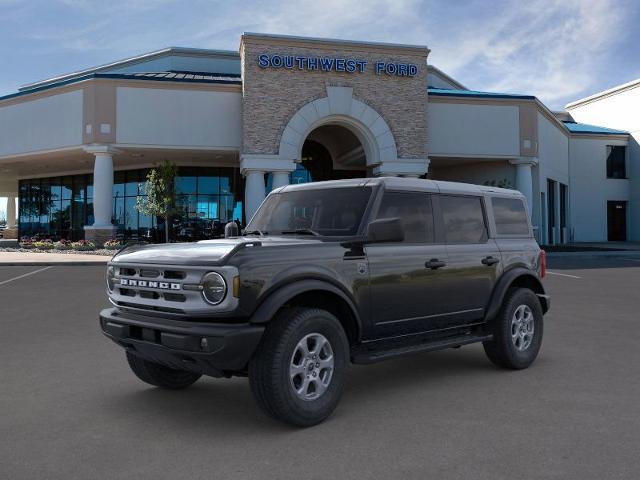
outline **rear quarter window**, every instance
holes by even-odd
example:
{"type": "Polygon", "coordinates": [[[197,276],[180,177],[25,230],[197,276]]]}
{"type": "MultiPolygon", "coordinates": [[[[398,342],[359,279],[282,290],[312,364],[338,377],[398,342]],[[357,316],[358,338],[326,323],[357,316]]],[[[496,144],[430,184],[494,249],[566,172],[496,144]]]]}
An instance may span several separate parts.
{"type": "Polygon", "coordinates": [[[519,198],[508,198],[492,197],[491,200],[496,228],[497,235],[516,235],[529,236],[529,225],[524,202],[519,198]]]}
{"type": "Polygon", "coordinates": [[[487,242],[488,236],[484,217],[482,201],[480,197],[472,196],[440,195],[440,203],[445,231],[445,236],[447,243],[456,244],[468,244],[483,243],[487,242]]]}

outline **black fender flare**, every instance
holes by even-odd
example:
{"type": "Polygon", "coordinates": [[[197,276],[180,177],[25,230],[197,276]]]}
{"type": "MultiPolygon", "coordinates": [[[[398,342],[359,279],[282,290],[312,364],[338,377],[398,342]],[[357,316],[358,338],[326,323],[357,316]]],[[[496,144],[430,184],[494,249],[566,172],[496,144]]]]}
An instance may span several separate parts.
{"type": "Polygon", "coordinates": [[[537,274],[526,268],[522,267],[516,267],[503,273],[498,280],[494,288],[485,312],[485,320],[489,321],[496,317],[502,305],[505,296],[508,290],[515,282],[524,280],[539,298],[544,314],[549,310],[549,298],[546,294],[543,286],[537,274]]]}
{"type": "Polygon", "coordinates": [[[299,279],[275,288],[259,305],[250,318],[250,323],[255,324],[263,324],[269,322],[282,306],[297,295],[310,291],[324,291],[338,296],[347,304],[356,322],[359,336],[362,331],[362,323],[356,307],[351,298],[340,288],[334,285],[328,281],[316,279],[299,279]]]}

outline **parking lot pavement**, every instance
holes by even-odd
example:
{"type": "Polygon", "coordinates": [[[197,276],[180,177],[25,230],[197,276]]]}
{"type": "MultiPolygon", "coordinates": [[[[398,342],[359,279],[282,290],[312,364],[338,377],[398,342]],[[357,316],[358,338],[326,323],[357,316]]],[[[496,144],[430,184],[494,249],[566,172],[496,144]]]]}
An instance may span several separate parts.
{"type": "MultiPolygon", "coordinates": [[[[307,430],[289,428],[265,418],[254,404],[246,379],[217,380],[205,378],[183,392],[160,391],[138,381],[128,369],[121,349],[100,335],[96,315],[107,303],[104,293],[104,267],[55,267],[0,285],[0,479],[128,479],[132,478],[213,479],[320,478],[347,479],[428,478],[501,479],[623,479],[638,478],[640,438],[640,330],[638,326],[640,263],[621,259],[552,259],[546,284],[553,298],[540,358],[529,370],[515,372],[496,369],[487,361],[479,345],[351,368],[347,390],[335,414],[325,423],[307,430]]],[[[0,282],[39,268],[0,267],[0,282]]]]}

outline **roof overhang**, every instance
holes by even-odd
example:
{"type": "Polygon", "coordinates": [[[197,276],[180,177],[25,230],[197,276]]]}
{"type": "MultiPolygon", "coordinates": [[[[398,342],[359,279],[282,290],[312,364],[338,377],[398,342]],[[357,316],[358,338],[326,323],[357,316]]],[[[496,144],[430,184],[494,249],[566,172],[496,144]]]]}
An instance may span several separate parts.
{"type": "Polygon", "coordinates": [[[568,110],[570,110],[589,103],[593,102],[598,101],[607,97],[627,91],[635,88],[640,86],[640,78],[621,85],[619,85],[610,89],[599,92],[592,95],[575,101],[567,104],[565,107],[568,110]]]}
{"type": "Polygon", "coordinates": [[[173,55],[221,57],[239,58],[239,53],[234,51],[205,49],[176,47],[170,47],[120,60],[99,66],[81,70],[44,80],[23,85],[17,90],[20,92],[66,81],[75,78],[102,72],[116,68],[120,68],[146,62],[155,59],[173,55]]]}

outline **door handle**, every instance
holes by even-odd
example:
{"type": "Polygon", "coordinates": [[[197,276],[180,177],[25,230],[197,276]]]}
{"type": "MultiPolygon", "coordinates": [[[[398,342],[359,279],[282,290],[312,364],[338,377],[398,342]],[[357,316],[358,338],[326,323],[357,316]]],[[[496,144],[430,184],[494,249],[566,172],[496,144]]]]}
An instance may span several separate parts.
{"type": "Polygon", "coordinates": [[[425,267],[434,270],[446,266],[446,263],[437,259],[431,259],[425,263],[425,267]]]}
{"type": "Polygon", "coordinates": [[[499,263],[500,260],[497,258],[491,256],[487,256],[481,260],[481,263],[487,266],[491,266],[495,264],[499,263]]]}

